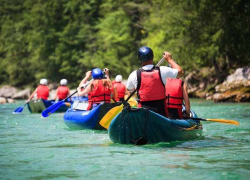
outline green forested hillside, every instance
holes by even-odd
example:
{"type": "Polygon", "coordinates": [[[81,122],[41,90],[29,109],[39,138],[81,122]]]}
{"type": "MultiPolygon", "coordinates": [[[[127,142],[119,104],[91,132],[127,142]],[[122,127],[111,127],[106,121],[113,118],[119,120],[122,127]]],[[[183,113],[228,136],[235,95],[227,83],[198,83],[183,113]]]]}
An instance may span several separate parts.
{"type": "Polygon", "coordinates": [[[185,72],[196,70],[202,67],[210,67],[218,65],[217,71],[218,75],[222,71],[227,74],[231,69],[249,64],[250,60],[250,0],[245,0],[0,0],[0,84],[8,84],[19,87],[30,85],[36,86],[40,78],[46,78],[51,82],[58,82],[63,78],[68,79],[71,87],[75,87],[84,76],[86,71],[96,67],[111,69],[111,75],[121,74],[126,78],[130,72],[140,66],[137,56],[137,50],[144,45],[150,46],[155,51],[155,62],[162,58],[162,53],[166,50],[170,52],[175,60],[184,68],[185,72]]]}

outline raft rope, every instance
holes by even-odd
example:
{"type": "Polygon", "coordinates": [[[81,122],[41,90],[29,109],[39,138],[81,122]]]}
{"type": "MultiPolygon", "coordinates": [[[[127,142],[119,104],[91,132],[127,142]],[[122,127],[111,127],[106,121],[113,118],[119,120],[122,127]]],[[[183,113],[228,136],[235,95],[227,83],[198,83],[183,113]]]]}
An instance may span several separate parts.
{"type": "MultiPolygon", "coordinates": [[[[142,108],[146,110],[145,117],[145,123],[144,123],[145,125],[143,129],[143,132],[141,137],[135,140],[133,138],[131,124],[130,122],[129,111],[133,111],[130,106],[125,108],[127,111],[127,121],[129,128],[129,137],[132,142],[136,145],[143,145],[147,144],[148,140],[145,138],[143,137],[146,137],[146,129],[148,124],[149,110],[145,108],[142,108]]],[[[126,122],[125,118],[126,114],[122,111],[122,116],[124,124],[124,127],[126,127],[126,122]]],[[[134,109],[137,110],[139,109],[134,109]]]]}

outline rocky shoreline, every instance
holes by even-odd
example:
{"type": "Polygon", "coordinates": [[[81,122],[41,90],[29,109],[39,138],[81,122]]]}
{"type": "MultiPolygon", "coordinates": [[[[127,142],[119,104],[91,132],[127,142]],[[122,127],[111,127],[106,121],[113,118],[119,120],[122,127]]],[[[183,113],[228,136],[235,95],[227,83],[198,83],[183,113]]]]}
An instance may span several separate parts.
{"type": "MultiPolygon", "coordinates": [[[[198,71],[191,72],[186,76],[184,80],[188,87],[188,93],[191,98],[201,98],[209,100],[213,100],[215,102],[250,102],[250,66],[238,68],[231,75],[223,77],[224,81],[219,80],[222,78],[217,76],[213,68],[203,68],[198,71]]],[[[14,103],[18,99],[28,99],[31,93],[31,89],[18,90],[17,88],[5,85],[0,88],[0,104],[9,103],[14,103]]],[[[50,95],[49,99],[53,99],[56,90],[56,86],[54,84],[50,84],[50,95]]]]}
{"type": "Polygon", "coordinates": [[[220,82],[220,78],[216,74],[213,68],[204,68],[199,71],[193,71],[187,75],[184,81],[187,83],[189,96],[195,98],[204,98],[208,100],[212,100],[215,102],[250,102],[250,66],[247,67],[239,68],[234,71],[231,75],[226,76],[224,81],[220,82]]]}

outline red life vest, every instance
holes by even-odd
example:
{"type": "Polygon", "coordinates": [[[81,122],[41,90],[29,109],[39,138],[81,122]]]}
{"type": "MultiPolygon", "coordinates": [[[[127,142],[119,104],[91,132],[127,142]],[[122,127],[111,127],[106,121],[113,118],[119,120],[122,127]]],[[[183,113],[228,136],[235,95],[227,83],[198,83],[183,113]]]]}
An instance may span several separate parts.
{"type": "Polygon", "coordinates": [[[116,82],[113,86],[116,88],[118,95],[117,94],[117,99],[115,100],[119,101],[120,98],[124,98],[126,89],[125,85],[120,82],[116,82]]]}
{"type": "Polygon", "coordinates": [[[170,108],[178,108],[182,109],[183,98],[183,94],[182,87],[183,83],[181,79],[179,79],[167,78],[165,87],[166,91],[165,93],[166,95],[166,106],[170,108]]]}
{"type": "Polygon", "coordinates": [[[41,99],[47,100],[49,95],[49,88],[45,85],[40,85],[37,87],[37,91],[36,94],[37,92],[37,97],[38,99],[43,98],[41,99]]]}
{"type": "Polygon", "coordinates": [[[59,100],[60,99],[65,99],[67,97],[69,90],[67,86],[59,86],[57,90],[59,100]]]}
{"type": "Polygon", "coordinates": [[[104,101],[105,102],[110,103],[111,97],[111,89],[107,88],[104,87],[102,83],[102,80],[93,80],[99,82],[95,84],[94,85],[93,89],[90,93],[92,102],[92,104],[98,104],[104,101]]]}
{"type": "Polygon", "coordinates": [[[149,101],[160,100],[165,99],[165,88],[161,78],[160,71],[159,67],[154,67],[150,70],[145,70],[141,69],[137,70],[137,77],[138,85],[137,89],[139,101],[143,102],[144,101],[149,101]]]}

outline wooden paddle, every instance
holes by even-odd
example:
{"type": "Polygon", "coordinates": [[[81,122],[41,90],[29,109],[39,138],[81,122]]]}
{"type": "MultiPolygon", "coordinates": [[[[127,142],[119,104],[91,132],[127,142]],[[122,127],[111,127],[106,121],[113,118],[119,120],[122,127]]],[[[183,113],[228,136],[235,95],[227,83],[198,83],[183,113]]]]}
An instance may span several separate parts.
{"type": "Polygon", "coordinates": [[[183,119],[190,119],[204,121],[209,121],[221,123],[235,125],[239,125],[240,123],[234,120],[230,120],[218,119],[210,119],[196,118],[187,118],[189,117],[183,119]]]}
{"type": "MultiPolygon", "coordinates": [[[[109,126],[114,117],[121,112],[124,106],[124,104],[128,102],[129,100],[137,90],[135,89],[125,101],[119,106],[117,106],[108,111],[105,115],[101,120],[101,121],[98,123],[102,126],[107,129],[108,129],[109,126]]],[[[159,66],[164,60],[164,58],[162,58],[156,66],[159,66]]]]}

